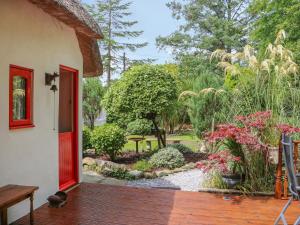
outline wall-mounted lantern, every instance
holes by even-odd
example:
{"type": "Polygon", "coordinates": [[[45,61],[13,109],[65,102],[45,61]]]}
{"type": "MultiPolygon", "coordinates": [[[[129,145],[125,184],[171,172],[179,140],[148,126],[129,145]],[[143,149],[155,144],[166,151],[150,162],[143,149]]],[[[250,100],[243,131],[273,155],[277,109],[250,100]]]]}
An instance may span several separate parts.
{"type": "Polygon", "coordinates": [[[55,92],[59,90],[58,89],[55,83],[56,78],[60,76],[59,75],[58,73],[49,74],[51,73],[45,73],[45,85],[47,86],[51,86],[50,90],[53,91],[54,97],[54,110],[53,114],[54,118],[53,130],[55,130],[56,118],[55,119],[56,112],[55,105],[56,107],[55,96],[55,92]]]}
{"type": "Polygon", "coordinates": [[[47,86],[51,86],[50,90],[53,90],[51,91],[56,92],[58,89],[55,83],[56,78],[60,76],[59,75],[58,73],[49,74],[51,73],[45,73],[45,85],[47,86]],[[53,85],[52,83],[53,81],[53,85]]]}

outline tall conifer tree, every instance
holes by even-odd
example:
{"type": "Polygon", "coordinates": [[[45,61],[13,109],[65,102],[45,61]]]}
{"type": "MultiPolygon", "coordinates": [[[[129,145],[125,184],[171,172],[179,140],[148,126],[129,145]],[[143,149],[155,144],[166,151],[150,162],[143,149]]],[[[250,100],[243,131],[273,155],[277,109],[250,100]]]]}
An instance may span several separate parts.
{"type": "Polygon", "coordinates": [[[163,48],[169,47],[176,53],[190,53],[194,51],[202,53],[210,53],[217,49],[225,49],[229,52],[242,48],[246,43],[250,23],[252,19],[247,10],[249,4],[249,0],[173,0],[166,5],[171,9],[174,18],[178,20],[181,25],[178,30],[166,37],[157,37],[157,43],[158,47],[163,48]]]}
{"type": "MultiPolygon", "coordinates": [[[[135,39],[142,35],[143,31],[132,30],[133,26],[139,22],[127,18],[131,16],[130,7],[133,2],[126,2],[123,0],[97,0],[95,4],[86,6],[89,12],[93,15],[94,19],[98,22],[101,28],[104,35],[104,39],[100,43],[100,47],[103,54],[104,70],[107,75],[107,84],[109,85],[112,78],[113,73],[117,71],[121,71],[124,66],[124,52],[128,50],[133,52],[140,48],[144,47],[148,44],[146,42],[142,43],[135,42],[135,39]]],[[[126,57],[126,63],[128,63],[128,59],[126,57]]]]}

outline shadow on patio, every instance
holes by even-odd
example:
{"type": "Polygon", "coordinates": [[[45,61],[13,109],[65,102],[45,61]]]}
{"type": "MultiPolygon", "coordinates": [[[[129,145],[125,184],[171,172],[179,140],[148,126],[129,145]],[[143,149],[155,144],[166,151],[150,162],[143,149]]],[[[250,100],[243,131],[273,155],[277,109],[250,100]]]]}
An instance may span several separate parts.
{"type": "MultiPolygon", "coordinates": [[[[218,195],[206,193],[188,192],[170,190],[148,189],[136,188],[121,186],[113,186],[98,184],[91,184],[83,183],[69,193],[69,199],[67,205],[63,208],[57,209],[49,208],[46,204],[35,211],[35,224],[38,225],[166,225],[227,224],[265,224],[273,224],[278,214],[286,201],[273,199],[268,197],[245,197],[231,196],[228,201],[224,199],[223,195],[218,195]]],[[[294,221],[300,212],[298,202],[294,202],[286,214],[289,221],[294,221]]],[[[29,220],[27,216],[12,224],[15,225],[27,225],[29,220]]]]}

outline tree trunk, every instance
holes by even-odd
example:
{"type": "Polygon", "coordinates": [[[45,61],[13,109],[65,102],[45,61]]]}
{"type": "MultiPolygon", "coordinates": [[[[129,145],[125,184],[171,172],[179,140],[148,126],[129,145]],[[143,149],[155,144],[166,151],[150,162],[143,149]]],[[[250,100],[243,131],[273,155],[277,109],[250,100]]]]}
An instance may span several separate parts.
{"type": "Polygon", "coordinates": [[[169,131],[169,127],[170,127],[168,122],[166,120],[164,123],[164,126],[163,126],[166,132],[169,133],[170,129],[169,131]]]}
{"type": "Polygon", "coordinates": [[[156,132],[158,143],[159,148],[163,147],[161,146],[166,147],[165,142],[162,137],[161,133],[158,126],[157,125],[155,121],[155,119],[152,120],[152,121],[154,125],[156,132]]]}
{"type": "Polygon", "coordinates": [[[163,134],[163,136],[161,136],[162,140],[163,146],[166,147],[166,132],[164,129],[163,134]]]}
{"type": "Polygon", "coordinates": [[[123,56],[123,74],[126,70],[126,54],[124,51],[123,56]]]}
{"type": "Polygon", "coordinates": [[[173,123],[170,123],[169,128],[169,134],[174,134],[174,127],[175,127],[173,123]]]}
{"type": "Polygon", "coordinates": [[[94,130],[94,124],[95,120],[94,116],[91,115],[87,118],[89,118],[89,128],[92,130],[94,130]]]}
{"type": "Polygon", "coordinates": [[[182,122],[179,127],[178,130],[179,133],[182,129],[185,123],[186,117],[187,117],[187,113],[185,112],[184,111],[182,122]]]}
{"type": "Polygon", "coordinates": [[[112,50],[112,46],[111,42],[112,38],[112,17],[111,0],[110,1],[109,16],[108,33],[109,31],[108,38],[109,38],[108,43],[108,60],[107,77],[107,85],[110,86],[111,78],[111,72],[112,58],[112,54],[111,56],[112,50]]]}
{"type": "MultiPolygon", "coordinates": [[[[228,21],[230,22],[232,19],[232,4],[231,0],[228,0],[227,3],[227,11],[228,21]]],[[[229,53],[233,52],[232,51],[232,47],[228,42],[227,51],[229,53]]],[[[229,34],[229,31],[226,32],[229,34]]]]}
{"type": "Polygon", "coordinates": [[[95,126],[94,124],[94,120],[90,121],[90,129],[93,130],[94,130],[95,126]]]}

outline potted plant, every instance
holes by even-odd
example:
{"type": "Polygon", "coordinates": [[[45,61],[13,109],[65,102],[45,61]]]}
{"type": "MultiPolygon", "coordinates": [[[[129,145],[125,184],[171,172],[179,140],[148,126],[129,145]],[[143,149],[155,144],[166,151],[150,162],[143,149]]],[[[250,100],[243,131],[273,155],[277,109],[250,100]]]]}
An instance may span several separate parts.
{"type": "Polygon", "coordinates": [[[238,184],[242,183],[242,182],[244,175],[244,169],[242,165],[242,162],[240,157],[235,157],[229,153],[225,156],[226,162],[226,166],[221,173],[222,179],[227,185],[229,189],[233,188],[238,184]]]}
{"type": "Polygon", "coordinates": [[[222,179],[229,189],[233,188],[238,184],[242,183],[244,170],[240,157],[236,157],[231,154],[229,150],[224,150],[214,154],[209,155],[208,160],[207,160],[199,162],[195,165],[198,166],[196,167],[206,172],[212,171],[210,170],[217,171],[222,177],[222,179]]]}

